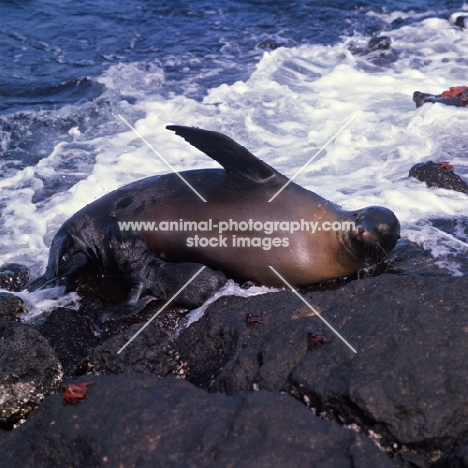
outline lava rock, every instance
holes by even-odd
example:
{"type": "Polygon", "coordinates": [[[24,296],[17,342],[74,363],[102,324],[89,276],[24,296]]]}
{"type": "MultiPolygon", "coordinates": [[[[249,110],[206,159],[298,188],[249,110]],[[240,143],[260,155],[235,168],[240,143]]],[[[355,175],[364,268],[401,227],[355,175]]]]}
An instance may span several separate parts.
{"type": "MultiPolygon", "coordinates": [[[[126,370],[137,370],[142,371],[146,366],[149,372],[154,371],[153,362],[147,365],[142,356],[148,356],[153,352],[138,348],[136,353],[141,353],[140,358],[133,356],[135,360],[128,361],[128,354],[120,356],[117,352],[126,342],[156,314],[163,304],[159,301],[155,301],[147,306],[144,311],[134,316],[117,320],[113,320],[103,323],[101,319],[103,311],[112,304],[112,300],[124,298],[126,293],[125,285],[113,278],[103,278],[92,275],[83,275],[80,279],[72,278],[69,283],[69,288],[78,292],[81,298],[79,311],[62,308],[54,310],[40,327],[40,331],[55,351],[64,369],[64,375],[70,377],[89,372],[96,366],[96,372],[110,373],[122,372],[126,370]],[[100,346],[113,337],[117,337],[102,348],[102,355],[99,354],[100,346]],[[143,361],[142,365],[136,365],[138,361],[143,361]],[[93,362],[89,363],[89,355],[93,362]]],[[[185,323],[187,310],[179,306],[174,306],[166,310],[154,320],[153,324],[157,325],[156,329],[161,331],[161,336],[171,336],[185,323]]],[[[152,346],[154,342],[150,342],[148,346],[152,346]]]]}
{"type": "Polygon", "coordinates": [[[401,277],[390,274],[352,282],[334,291],[308,293],[307,299],[357,351],[357,355],[290,292],[284,292],[247,298],[222,298],[210,307],[204,317],[180,334],[175,347],[179,350],[188,380],[201,387],[213,391],[233,394],[254,388],[289,392],[325,418],[343,424],[356,425],[386,450],[410,459],[416,467],[436,461],[442,453],[451,449],[468,431],[468,377],[464,364],[468,359],[468,341],[466,337],[466,316],[468,312],[468,278],[438,277],[401,277]],[[327,341],[311,349],[308,336],[309,330],[321,330],[327,341]],[[262,315],[261,322],[249,324],[245,316],[250,312],[262,315]]]}
{"type": "Polygon", "coordinates": [[[102,341],[96,336],[93,322],[84,313],[64,308],[58,308],[53,311],[39,329],[41,333],[47,340],[50,345],[54,350],[59,360],[62,365],[65,376],[73,376],[77,365],[82,360],[102,341]]]}
{"type": "Polygon", "coordinates": [[[9,322],[0,324],[0,429],[11,429],[25,418],[30,411],[39,405],[44,396],[56,392],[63,375],[61,367],[52,349],[38,331],[31,327],[21,324],[9,322]]]}
{"type": "Polygon", "coordinates": [[[25,288],[29,281],[30,273],[28,268],[22,265],[14,263],[9,263],[11,264],[6,264],[0,267],[0,289],[4,289],[8,291],[17,292],[21,291],[25,288]]]}
{"type": "Polygon", "coordinates": [[[0,438],[0,455],[4,466],[45,467],[67,466],[76,467],[128,466],[217,467],[233,466],[240,467],[319,466],[323,468],[388,468],[397,466],[369,440],[351,430],[321,420],[313,415],[306,407],[287,395],[262,391],[229,396],[207,393],[182,380],[170,378],[161,379],[153,375],[129,373],[115,376],[97,376],[82,404],[64,405],[59,394],[48,397],[37,411],[30,415],[26,424],[0,438]]]}
{"type": "Polygon", "coordinates": [[[272,40],[266,40],[259,44],[259,47],[261,47],[261,48],[274,50],[278,48],[279,46],[279,44],[272,40]]]}
{"type": "Polygon", "coordinates": [[[464,468],[468,466],[468,439],[465,439],[452,451],[445,455],[435,464],[433,468],[464,468]]]}
{"type": "Polygon", "coordinates": [[[93,350],[86,361],[87,372],[97,374],[118,374],[132,371],[150,373],[160,376],[166,376],[170,375],[183,377],[185,373],[179,354],[174,348],[171,336],[156,323],[152,322],[141,331],[143,324],[137,324],[131,327],[123,333],[111,338],[93,350]]]}
{"type": "Polygon", "coordinates": [[[19,322],[21,314],[26,312],[25,306],[23,300],[16,296],[12,294],[8,293],[0,293],[0,323],[4,321],[10,321],[19,322]]]}
{"type": "Polygon", "coordinates": [[[417,164],[412,167],[409,172],[409,177],[413,177],[421,181],[426,182],[427,187],[438,187],[456,191],[468,194],[468,184],[461,179],[458,175],[453,172],[453,167],[447,163],[435,163],[431,161],[417,164]]]}
{"type": "Polygon", "coordinates": [[[389,37],[385,36],[380,36],[378,37],[371,38],[365,46],[360,45],[352,42],[348,45],[348,48],[353,55],[365,55],[378,50],[389,50],[391,45],[392,41],[389,37]]]}
{"type": "Polygon", "coordinates": [[[468,107],[468,87],[464,86],[458,87],[451,87],[450,90],[446,91],[439,95],[435,95],[418,91],[413,92],[413,100],[416,104],[416,108],[422,107],[426,103],[439,103],[450,106],[461,107],[468,107]]]}

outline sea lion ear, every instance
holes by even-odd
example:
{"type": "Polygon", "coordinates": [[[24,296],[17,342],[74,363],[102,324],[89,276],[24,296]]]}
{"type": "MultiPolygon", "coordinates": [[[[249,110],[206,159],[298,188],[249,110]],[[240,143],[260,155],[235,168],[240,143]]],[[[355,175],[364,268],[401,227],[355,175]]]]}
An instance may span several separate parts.
{"type": "Polygon", "coordinates": [[[230,138],[218,132],[205,130],[193,127],[172,125],[165,127],[169,130],[173,131],[178,135],[182,137],[193,146],[200,150],[223,166],[227,172],[243,177],[253,182],[262,183],[279,174],[277,171],[251,153],[245,148],[230,138]]]}

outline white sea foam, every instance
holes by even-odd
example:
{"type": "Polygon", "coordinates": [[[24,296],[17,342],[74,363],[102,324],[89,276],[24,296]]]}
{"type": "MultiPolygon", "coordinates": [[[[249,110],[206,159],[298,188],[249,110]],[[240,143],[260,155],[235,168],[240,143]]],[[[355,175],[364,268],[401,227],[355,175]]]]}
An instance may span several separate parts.
{"type": "Polygon", "coordinates": [[[72,292],[65,294],[65,287],[55,287],[53,288],[32,292],[16,292],[15,295],[21,298],[24,302],[27,312],[21,318],[24,323],[36,323],[44,319],[44,312],[53,310],[61,307],[77,311],[80,305],[80,298],[77,292],[72,292]]]}
{"type": "MultiPolygon", "coordinates": [[[[51,239],[62,222],[80,208],[119,186],[150,175],[169,172],[169,168],[131,131],[116,117],[119,112],[179,171],[219,166],[213,161],[164,128],[169,124],[182,124],[220,131],[232,137],[284,174],[291,176],[346,122],[354,116],[353,122],[297,177],[296,182],[349,210],[375,204],[385,205],[394,211],[402,223],[402,236],[430,249],[436,259],[455,274],[460,274],[456,260],[447,252],[467,252],[467,236],[462,232],[451,239],[445,233],[430,227],[427,221],[432,218],[457,218],[467,216],[468,195],[442,189],[427,188],[425,184],[408,178],[408,171],[414,164],[428,160],[451,162],[459,175],[468,181],[467,109],[428,104],[417,110],[411,96],[415,90],[439,94],[450,86],[467,85],[468,67],[468,32],[451,27],[447,20],[431,18],[387,33],[392,38],[393,63],[372,63],[364,56],[353,56],[347,48],[348,39],[334,46],[311,45],[267,51],[248,80],[211,89],[201,103],[181,95],[170,97],[158,96],[158,89],[164,82],[164,75],[156,66],[149,70],[137,64],[111,68],[100,80],[106,86],[114,108],[113,122],[102,136],[85,142],[81,128],[72,130],[73,142],[62,142],[35,167],[29,167],[0,182],[1,235],[0,240],[0,263],[14,261],[31,266],[33,277],[42,272],[46,263],[51,239]],[[66,191],[58,193],[38,205],[32,203],[32,195],[43,186],[43,174],[60,176],[60,155],[78,143],[83,145],[84,151],[72,153],[84,161],[91,153],[95,159],[88,173],[81,174],[79,181],[66,191]],[[134,105],[120,99],[125,87],[140,99],[134,105]]],[[[354,41],[364,41],[362,37],[355,36],[354,41]]]]}
{"type": "Polygon", "coordinates": [[[187,327],[201,318],[210,304],[211,304],[221,297],[226,296],[231,296],[233,295],[243,297],[248,297],[278,291],[278,289],[262,287],[253,286],[247,289],[243,289],[233,281],[229,280],[223,288],[222,288],[210,298],[200,307],[191,311],[187,316],[188,320],[186,325],[187,327]]]}

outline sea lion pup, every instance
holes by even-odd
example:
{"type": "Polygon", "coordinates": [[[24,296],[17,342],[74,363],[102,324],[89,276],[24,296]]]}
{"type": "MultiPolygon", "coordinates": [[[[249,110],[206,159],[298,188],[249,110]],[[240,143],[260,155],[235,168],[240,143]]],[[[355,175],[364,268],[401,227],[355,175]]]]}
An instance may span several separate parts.
{"type": "MultiPolygon", "coordinates": [[[[157,258],[149,252],[144,237],[140,233],[129,231],[121,231],[117,225],[111,225],[106,228],[106,235],[119,270],[124,278],[131,286],[131,290],[125,300],[105,310],[102,315],[103,320],[133,315],[143,310],[150,301],[158,299],[165,301],[170,299],[199,271],[204,267],[200,264],[184,262],[178,263],[167,263],[157,258]]],[[[180,305],[193,309],[199,307],[213,294],[226,284],[227,279],[223,273],[205,267],[176,297],[175,302],[180,305]]]]}
{"type": "MultiPolygon", "coordinates": [[[[119,266],[106,233],[107,226],[127,222],[155,222],[155,228],[141,232],[152,255],[168,262],[194,262],[225,273],[228,277],[240,282],[251,281],[261,285],[278,287],[285,286],[269,266],[276,270],[295,287],[303,287],[327,280],[350,275],[364,268],[384,261],[399,239],[400,225],[394,213],[387,208],[374,206],[355,211],[347,211],[314,193],[292,182],[273,168],[256,157],[245,148],[221,133],[183,126],[169,126],[168,128],[221,164],[224,169],[208,169],[185,171],[179,174],[171,173],[140,180],[110,193],[83,208],[64,223],[52,241],[46,273],[30,285],[31,290],[43,287],[57,279],[85,270],[93,269],[103,274],[119,273],[119,266]],[[168,223],[180,223],[181,229],[167,230],[168,223]],[[193,192],[192,187],[206,199],[206,204],[193,192]]],[[[136,292],[130,301],[135,304],[141,299],[136,292]]],[[[119,257],[121,263],[124,256],[122,248],[119,257]]]]}

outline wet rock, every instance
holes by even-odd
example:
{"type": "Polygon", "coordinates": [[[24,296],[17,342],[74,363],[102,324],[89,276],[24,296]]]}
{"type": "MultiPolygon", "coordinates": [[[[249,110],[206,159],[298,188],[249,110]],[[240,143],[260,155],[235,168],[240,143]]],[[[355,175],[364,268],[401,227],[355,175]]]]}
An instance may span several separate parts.
{"type": "Polygon", "coordinates": [[[198,386],[214,391],[233,394],[254,388],[290,392],[324,418],[343,424],[352,424],[373,438],[386,450],[401,455],[418,467],[436,461],[444,452],[449,450],[468,432],[468,378],[464,364],[468,359],[466,319],[468,312],[468,278],[438,277],[401,277],[393,275],[383,275],[350,283],[334,291],[307,294],[308,300],[358,352],[354,353],[291,293],[285,292],[248,298],[222,298],[210,307],[202,319],[181,333],[177,341],[177,347],[185,364],[187,378],[198,386]],[[313,349],[309,346],[307,333],[312,329],[322,329],[327,341],[313,349]],[[262,323],[247,324],[246,314],[261,311],[262,323]]]}
{"type": "Polygon", "coordinates": [[[353,55],[358,56],[362,56],[364,60],[358,58],[358,66],[366,70],[375,70],[375,68],[387,68],[399,58],[399,52],[391,48],[391,44],[392,42],[390,38],[386,36],[380,36],[371,39],[366,43],[361,43],[352,41],[348,44],[348,48],[353,55]]]}
{"type": "Polygon", "coordinates": [[[367,44],[363,45],[353,42],[349,43],[348,48],[353,55],[365,55],[378,50],[389,50],[392,42],[390,38],[386,36],[380,36],[376,37],[370,39],[367,44]]]}
{"type": "Polygon", "coordinates": [[[439,103],[450,106],[461,107],[468,107],[468,87],[464,86],[460,86],[458,87],[451,87],[449,90],[437,95],[415,91],[413,94],[413,100],[416,104],[417,108],[421,107],[426,103],[439,103]]]}
{"type": "Polygon", "coordinates": [[[17,292],[23,290],[29,281],[29,269],[22,265],[14,263],[9,263],[11,264],[6,264],[0,267],[0,289],[4,289],[8,291],[17,292]]]}
{"type": "Polygon", "coordinates": [[[47,340],[50,345],[54,350],[63,368],[65,376],[70,376],[74,375],[77,364],[89,354],[100,342],[99,337],[95,335],[93,322],[84,314],[80,311],[76,311],[64,308],[60,308],[53,311],[39,329],[41,333],[47,340]]]}
{"type": "Polygon", "coordinates": [[[284,388],[291,370],[300,360],[307,351],[307,330],[314,325],[312,318],[313,312],[302,310],[299,301],[291,292],[279,292],[250,298],[232,297],[223,297],[207,310],[204,317],[182,332],[177,341],[177,345],[187,369],[187,377],[190,381],[203,388],[230,394],[261,388],[269,390],[280,390],[284,388]],[[250,324],[247,318],[247,314],[261,314],[261,321],[250,324]],[[291,334],[294,327],[302,335],[302,339],[294,340],[291,334]]]}
{"type": "Polygon", "coordinates": [[[4,321],[14,321],[19,322],[21,314],[26,312],[23,300],[18,297],[12,294],[8,293],[0,293],[0,323],[4,321]]]}
{"type": "Polygon", "coordinates": [[[259,44],[259,47],[261,47],[261,48],[274,50],[278,48],[279,46],[279,44],[272,40],[266,40],[259,44]]]}
{"type": "Polygon", "coordinates": [[[465,439],[452,451],[444,456],[435,464],[433,468],[464,468],[468,466],[468,439],[465,439]]]}
{"type": "Polygon", "coordinates": [[[0,324],[0,428],[5,429],[10,429],[23,420],[31,410],[38,406],[44,396],[56,392],[63,375],[61,367],[53,351],[37,330],[25,325],[12,322],[0,324]]]}
{"type": "Polygon", "coordinates": [[[129,373],[116,376],[98,376],[82,404],[63,405],[59,394],[48,397],[37,411],[32,414],[24,425],[0,439],[0,455],[5,466],[44,467],[67,466],[131,466],[216,467],[233,466],[240,467],[319,466],[323,468],[390,468],[396,465],[369,440],[352,431],[321,420],[313,415],[306,407],[287,395],[262,391],[240,394],[232,397],[204,392],[185,381],[171,378],[161,379],[152,375],[129,373]]]}
{"type": "Polygon", "coordinates": [[[409,177],[413,177],[421,181],[426,182],[427,187],[438,187],[456,191],[468,194],[468,184],[461,179],[457,174],[455,174],[453,166],[445,162],[435,163],[431,161],[417,164],[412,167],[409,172],[409,177]]]}
{"type": "Polygon", "coordinates": [[[462,30],[468,28],[468,15],[464,12],[455,12],[450,15],[449,20],[450,24],[451,24],[456,28],[462,30]]]}
{"type": "Polygon", "coordinates": [[[88,372],[96,374],[118,374],[132,371],[150,373],[160,376],[170,375],[184,377],[184,369],[178,352],[174,349],[170,335],[157,324],[153,322],[140,332],[144,324],[137,324],[131,327],[123,333],[106,341],[91,352],[86,362],[88,372]]]}
{"type": "MultiPolygon", "coordinates": [[[[94,296],[83,297],[84,315],[75,325],[72,317],[66,319],[81,337],[86,336],[80,327],[98,344],[89,345],[90,353],[75,369],[96,375],[83,377],[84,381],[94,381],[102,374],[119,374],[123,378],[132,370],[151,378],[155,375],[184,377],[192,383],[210,392],[206,398],[226,398],[223,408],[228,408],[230,399],[217,391],[235,398],[267,393],[279,412],[286,411],[276,399],[283,391],[295,397],[311,417],[314,413],[335,426],[351,427],[376,443],[405,466],[426,467],[444,458],[468,433],[468,397],[465,391],[468,381],[464,366],[468,358],[465,318],[468,312],[468,278],[456,278],[439,275],[435,269],[424,276],[385,274],[344,283],[337,282],[332,290],[320,289],[305,294],[306,298],[357,351],[357,355],[331,331],[293,293],[286,291],[247,298],[223,297],[213,304],[199,321],[177,334],[173,324],[179,322],[179,315],[165,312],[143,330],[122,352],[117,352],[147,323],[147,317],[140,316],[141,323],[117,321],[104,324],[99,320],[100,312],[107,304],[94,296]],[[320,338],[312,345],[311,336],[320,338]]],[[[81,433],[71,442],[65,438],[53,440],[50,451],[65,451],[85,466],[107,456],[108,445],[83,437],[81,433]],[[84,447],[89,460],[76,453],[78,446],[84,447]]],[[[194,411],[200,400],[194,399],[186,415],[196,429],[186,427],[189,435],[200,429],[208,431],[212,420],[204,426],[196,426],[204,418],[194,411]]],[[[273,447],[285,447],[296,433],[288,427],[281,442],[274,437],[259,444],[262,449],[277,453],[273,447]]],[[[127,386],[120,379],[117,391],[112,384],[107,394],[116,399],[114,407],[125,408],[119,394],[127,395],[127,386]]],[[[180,466],[184,466],[194,446],[184,438],[189,448],[181,450],[180,466]]],[[[84,407],[90,403],[98,388],[98,384],[91,386],[85,401],[73,406],[84,407]]],[[[181,386],[172,395],[178,401],[191,398],[181,386]]],[[[84,356],[85,349],[63,346],[73,355],[84,356]]],[[[64,316],[57,312],[50,328],[55,329],[64,316]]],[[[80,428],[97,428],[93,434],[107,429],[85,423],[80,428]]],[[[57,335],[69,337],[71,330],[57,330],[57,335]]],[[[129,395],[128,411],[138,407],[129,395]]],[[[226,413],[217,409],[218,418],[229,417],[229,408],[226,413]]],[[[297,466],[311,464],[307,458],[300,458],[297,466]]],[[[278,466],[268,458],[266,466],[278,466]]],[[[137,443],[134,454],[143,449],[137,443]]],[[[44,461],[51,454],[44,451],[44,461]]],[[[406,256],[411,258],[411,245],[406,256]]],[[[254,445],[258,440],[250,434],[254,445]]]]}
{"type": "MultiPolygon", "coordinates": [[[[148,322],[158,311],[162,307],[163,303],[159,301],[152,303],[143,311],[135,316],[121,319],[102,322],[102,312],[116,300],[125,297],[126,292],[125,285],[115,279],[103,278],[92,275],[83,275],[80,279],[72,278],[69,283],[69,289],[78,291],[81,299],[79,311],[62,308],[54,310],[40,327],[40,331],[55,351],[64,369],[64,374],[69,377],[82,374],[88,371],[88,356],[93,356],[89,369],[96,365],[96,372],[110,373],[121,372],[128,370],[137,370],[134,363],[140,360],[134,355],[135,361],[126,361],[127,354],[120,356],[123,360],[117,358],[116,351],[124,345],[128,339],[148,322]],[[93,350],[101,350],[100,346],[113,337],[117,337],[102,348],[102,355],[95,354],[93,350]]],[[[167,340],[186,320],[187,309],[177,306],[167,309],[152,322],[158,333],[167,340]]],[[[141,357],[147,355],[143,345],[136,352],[141,353],[141,357]]],[[[154,372],[153,364],[148,364],[148,372],[154,372]]],[[[142,372],[145,364],[136,367],[142,372]]],[[[154,343],[150,341],[149,346],[154,343]]]]}
{"type": "Polygon", "coordinates": [[[390,266],[388,272],[393,274],[413,276],[417,275],[426,276],[444,276],[451,277],[450,272],[439,267],[436,262],[430,251],[417,244],[406,239],[400,239],[396,247],[392,252],[392,261],[390,266]]]}

